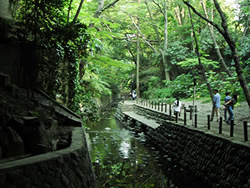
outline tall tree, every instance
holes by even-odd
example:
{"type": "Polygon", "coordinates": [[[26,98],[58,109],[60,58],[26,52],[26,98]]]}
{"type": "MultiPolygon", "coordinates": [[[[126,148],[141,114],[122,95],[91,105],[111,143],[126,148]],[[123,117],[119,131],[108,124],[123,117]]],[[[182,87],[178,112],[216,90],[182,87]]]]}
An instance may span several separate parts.
{"type": "Polygon", "coordinates": [[[235,42],[232,37],[228,29],[228,25],[227,22],[226,17],[219,4],[217,0],[213,0],[217,11],[218,11],[219,14],[221,19],[221,24],[222,28],[220,28],[217,24],[210,20],[205,17],[198,12],[188,1],[184,0],[183,1],[184,3],[192,9],[194,13],[203,19],[208,22],[212,25],[219,31],[226,41],[229,46],[231,50],[232,54],[235,64],[236,71],[240,84],[242,88],[247,102],[249,107],[250,107],[250,94],[249,90],[248,85],[244,77],[240,62],[240,58],[238,54],[235,42]]]}
{"type": "MultiPolygon", "coordinates": [[[[216,37],[213,31],[213,26],[211,24],[207,23],[208,25],[209,30],[214,44],[216,52],[222,67],[229,77],[232,77],[232,75],[229,70],[220,51],[219,47],[216,40],[216,37]]],[[[207,19],[209,19],[208,14],[206,8],[206,6],[203,0],[201,0],[202,8],[203,6],[204,13],[207,19]]],[[[213,19],[213,10],[211,11],[212,17],[213,19]]]]}
{"type": "Polygon", "coordinates": [[[206,71],[201,61],[201,55],[199,50],[199,46],[195,32],[194,27],[192,16],[190,9],[190,7],[188,7],[188,9],[190,17],[191,24],[194,38],[196,46],[196,52],[198,59],[199,64],[199,68],[201,72],[202,76],[205,81],[207,85],[208,90],[210,95],[210,98],[213,99],[213,94],[210,83],[207,78],[206,73],[206,71]]]}

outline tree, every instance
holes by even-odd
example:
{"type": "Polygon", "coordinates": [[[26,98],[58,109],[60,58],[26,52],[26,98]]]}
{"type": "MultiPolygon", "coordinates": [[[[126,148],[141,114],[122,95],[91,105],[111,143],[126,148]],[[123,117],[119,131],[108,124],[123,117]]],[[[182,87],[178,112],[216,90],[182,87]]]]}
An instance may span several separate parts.
{"type": "MultiPolygon", "coordinates": [[[[221,65],[223,69],[224,69],[228,76],[232,77],[232,75],[229,70],[220,51],[219,47],[216,40],[216,37],[213,31],[213,26],[208,23],[208,27],[212,38],[214,43],[215,49],[220,62],[221,62],[221,65]]],[[[206,18],[209,19],[205,4],[203,0],[201,0],[201,2],[206,18]]],[[[213,14],[213,10],[210,12],[213,14]]],[[[213,19],[213,15],[211,16],[213,19]]]]}
{"type": "Polygon", "coordinates": [[[245,95],[245,97],[249,107],[250,107],[250,93],[248,87],[248,85],[244,77],[240,62],[240,59],[237,50],[235,42],[232,37],[228,29],[227,21],[224,13],[221,9],[221,8],[217,0],[214,0],[215,7],[219,14],[221,19],[221,24],[222,28],[220,28],[217,24],[212,21],[208,19],[202,15],[187,1],[183,0],[184,3],[192,9],[194,13],[212,25],[219,31],[226,41],[230,48],[232,52],[232,54],[235,64],[235,66],[238,78],[242,88],[245,95]]]}
{"type": "Polygon", "coordinates": [[[201,72],[203,79],[204,77],[205,82],[207,85],[208,90],[210,95],[210,98],[213,99],[213,94],[210,83],[209,82],[206,75],[206,71],[201,61],[201,55],[199,49],[199,47],[195,32],[194,28],[193,19],[192,21],[192,16],[189,6],[188,9],[190,17],[192,28],[194,38],[196,46],[196,52],[198,59],[199,64],[199,68],[201,72]]]}

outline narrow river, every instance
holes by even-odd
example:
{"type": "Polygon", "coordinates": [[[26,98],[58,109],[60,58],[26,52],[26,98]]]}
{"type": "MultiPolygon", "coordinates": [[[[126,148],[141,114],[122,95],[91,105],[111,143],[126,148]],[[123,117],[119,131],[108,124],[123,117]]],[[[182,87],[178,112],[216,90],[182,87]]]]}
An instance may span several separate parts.
{"type": "Polygon", "coordinates": [[[177,182],[172,181],[170,177],[173,177],[171,167],[163,168],[161,164],[161,160],[170,160],[161,156],[160,158],[159,152],[154,148],[147,145],[143,136],[135,136],[133,132],[127,130],[114,119],[115,108],[113,107],[102,112],[101,113],[101,119],[90,128],[86,129],[90,142],[90,150],[91,158],[96,176],[98,188],[106,187],[109,188],[151,188],[149,187],[158,188],[192,187],[200,187],[187,182],[179,184],[186,178],[181,177],[177,178],[177,182]]]}

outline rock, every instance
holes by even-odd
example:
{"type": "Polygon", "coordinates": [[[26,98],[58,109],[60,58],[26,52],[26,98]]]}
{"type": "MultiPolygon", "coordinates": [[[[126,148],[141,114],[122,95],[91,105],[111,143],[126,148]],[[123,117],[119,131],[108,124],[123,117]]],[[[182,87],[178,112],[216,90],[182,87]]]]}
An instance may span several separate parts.
{"type": "Polygon", "coordinates": [[[58,121],[54,119],[51,117],[47,118],[44,122],[46,128],[47,126],[50,130],[51,133],[52,131],[52,133],[56,131],[58,126],[58,121]]]}
{"type": "Polygon", "coordinates": [[[3,134],[0,139],[3,152],[3,157],[12,157],[22,155],[24,154],[24,144],[22,138],[18,135],[16,131],[10,127],[9,127],[3,131],[3,134]]]}
{"type": "Polygon", "coordinates": [[[19,135],[20,136],[22,137],[24,133],[25,129],[24,125],[24,121],[22,119],[16,118],[12,118],[6,123],[6,127],[10,127],[16,131],[19,135]]]}
{"type": "Polygon", "coordinates": [[[69,147],[70,143],[65,139],[60,139],[57,144],[57,150],[64,149],[68,147],[69,147]]]}

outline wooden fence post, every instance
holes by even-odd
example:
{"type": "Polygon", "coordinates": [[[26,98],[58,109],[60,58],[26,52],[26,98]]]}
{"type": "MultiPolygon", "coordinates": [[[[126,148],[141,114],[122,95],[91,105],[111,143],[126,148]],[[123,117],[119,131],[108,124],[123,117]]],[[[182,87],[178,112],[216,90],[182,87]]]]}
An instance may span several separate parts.
{"type": "Polygon", "coordinates": [[[172,119],[171,116],[172,115],[171,104],[169,104],[169,111],[170,121],[172,119]]]}
{"type": "Polygon", "coordinates": [[[207,126],[208,130],[210,130],[210,115],[207,116],[207,121],[208,125],[207,126]]]}
{"type": "Polygon", "coordinates": [[[195,123],[194,127],[197,128],[197,114],[195,112],[195,123]]]}
{"type": "Polygon", "coordinates": [[[247,125],[247,121],[244,121],[244,141],[248,141],[248,136],[247,125]]]}
{"type": "Polygon", "coordinates": [[[233,137],[234,129],[234,120],[231,120],[230,129],[230,137],[233,137]]]}
{"type": "Polygon", "coordinates": [[[220,117],[219,124],[219,134],[222,134],[222,120],[223,122],[222,117],[220,117]]]}
{"type": "Polygon", "coordinates": [[[190,120],[192,120],[193,107],[190,106],[190,120]]]}
{"type": "Polygon", "coordinates": [[[186,125],[186,107],[184,107],[184,125],[186,125]]]}

